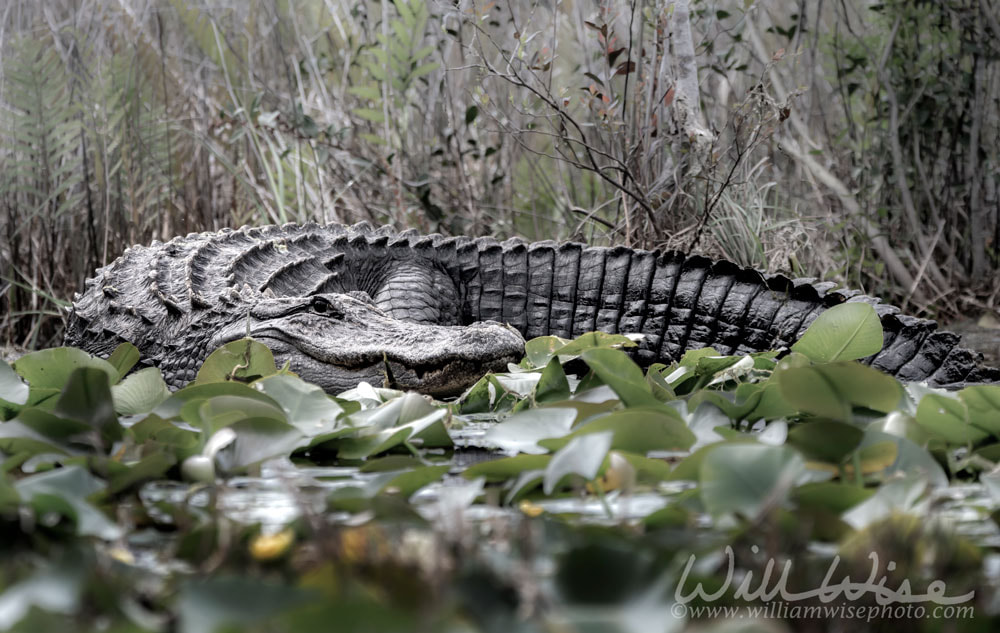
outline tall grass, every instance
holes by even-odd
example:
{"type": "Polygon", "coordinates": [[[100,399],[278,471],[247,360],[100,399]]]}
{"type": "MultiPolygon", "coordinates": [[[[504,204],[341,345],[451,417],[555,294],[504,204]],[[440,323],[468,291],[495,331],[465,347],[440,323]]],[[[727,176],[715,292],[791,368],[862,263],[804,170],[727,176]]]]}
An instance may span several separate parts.
{"type": "MultiPolygon", "coordinates": [[[[857,283],[894,286],[901,296],[939,296],[942,275],[953,281],[983,279],[982,269],[995,270],[991,239],[979,246],[982,253],[928,265],[928,254],[955,253],[963,231],[961,195],[933,201],[953,224],[935,239],[919,197],[910,241],[892,245],[897,259],[868,256],[871,244],[909,218],[896,212],[892,188],[888,131],[876,106],[860,99],[888,81],[905,99],[895,65],[879,74],[873,68],[883,54],[837,38],[845,24],[864,43],[883,36],[893,23],[866,23],[827,6],[794,16],[793,1],[692,2],[690,27],[697,68],[694,99],[686,92],[683,33],[675,0],[565,2],[302,0],[230,2],[207,0],[10,0],[0,7],[0,326],[4,341],[30,346],[58,343],[66,303],[93,270],[115,258],[127,245],[228,226],[306,220],[388,223],[447,233],[493,234],[705,250],[763,268],[835,271],[857,283]],[[900,286],[894,271],[917,279],[914,292],[900,286]],[[863,91],[842,86],[867,69],[863,91]],[[953,273],[978,265],[978,278],[953,273]]],[[[979,205],[968,212],[995,230],[996,170],[996,64],[983,52],[968,97],[982,106],[973,153],[962,153],[979,205]]],[[[934,162],[931,188],[946,168],[934,162]]],[[[864,12],[860,3],[849,2],[843,11],[864,12]]],[[[985,11],[989,0],[967,1],[985,11]]],[[[913,153],[904,138],[906,162],[913,153]]]]}

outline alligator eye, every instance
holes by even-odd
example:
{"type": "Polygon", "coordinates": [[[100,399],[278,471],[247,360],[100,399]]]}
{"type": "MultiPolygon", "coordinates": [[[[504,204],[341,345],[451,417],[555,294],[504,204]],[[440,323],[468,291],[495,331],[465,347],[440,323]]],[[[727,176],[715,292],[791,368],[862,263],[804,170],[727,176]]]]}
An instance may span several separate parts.
{"type": "Polygon", "coordinates": [[[336,318],[341,318],[343,314],[340,308],[325,298],[317,296],[313,298],[310,307],[312,312],[314,313],[336,318]]]}
{"type": "Polygon", "coordinates": [[[330,304],[326,299],[318,297],[313,299],[311,307],[313,311],[320,314],[324,314],[328,312],[332,306],[330,304]]]}

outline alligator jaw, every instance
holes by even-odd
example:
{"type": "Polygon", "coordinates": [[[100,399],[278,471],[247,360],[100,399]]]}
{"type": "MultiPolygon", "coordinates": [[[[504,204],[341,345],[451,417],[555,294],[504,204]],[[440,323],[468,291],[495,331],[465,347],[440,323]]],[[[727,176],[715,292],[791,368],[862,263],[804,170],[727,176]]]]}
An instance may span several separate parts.
{"type": "MultiPolygon", "coordinates": [[[[250,314],[249,335],[270,347],[278,364],[288,361],[292,370],[306,380],[334,393],[352,388],[362,381],[416,391],[439,397],[457,395],[488,372],[505,370],[508,363],[518,361],[523,355],[524,340],[516,330],[494,322],[480,322],[465,326],[446,326],[415,323],[393,319],[373,305],[345,295],[321,295],[329,303],[321,315],[302,307],[302,299],[264,299],[250,314]]],[[[215,347],[247,335],[247,321],[223,329],[212,341],[215,347]]]]}

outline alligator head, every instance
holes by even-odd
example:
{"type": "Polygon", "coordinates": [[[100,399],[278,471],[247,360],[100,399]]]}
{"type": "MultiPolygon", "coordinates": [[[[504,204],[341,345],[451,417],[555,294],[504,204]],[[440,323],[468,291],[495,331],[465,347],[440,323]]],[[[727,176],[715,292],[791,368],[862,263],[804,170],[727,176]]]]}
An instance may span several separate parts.
{"type": "Polygon", "coordinates": [[[212,349],[249,335],[271,349],[279,366],[286,361],[299,376],[331,393],[349,389],[364,381],[377,385],[383,384],[437,396],[456,395],[488,372],[505,370],[508,362],[517,362],[523,355],[525,341],[515,329],[493,322],[478,322],[465,326],[443,326],[408,322],[392,318],[369,301],[347,294],[321,294],[303,297],[262,298],[251,307],[247,317],[222,328],[211,340],[212,349]]]}

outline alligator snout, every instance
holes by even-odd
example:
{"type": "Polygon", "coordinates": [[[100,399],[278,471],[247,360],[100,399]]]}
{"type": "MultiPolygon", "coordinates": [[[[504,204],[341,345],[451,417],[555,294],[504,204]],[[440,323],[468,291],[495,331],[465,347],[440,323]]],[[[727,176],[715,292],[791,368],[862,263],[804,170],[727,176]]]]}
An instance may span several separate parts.
{"type": "MultiPolygon", "coordinates": [[[[389,316],[371,303],[344,294],[324,294],[308,298],[284,298],[264,299],[250,312],[249,335],[271,347],[279,364],[288,361],[292,369],[304,379],[334,393],[352,388],[362,381],[416,391],[438,397],[457,395],[488,372],[505,370],[508,363],[517,362],[524,354],[524,339],[516,329],[494,322],[478,322],[465,326],[449,326],[402,321],[389,316]]],[[[247,321],[242,321],[215,338],[216,345],[245,336],[248,330],[247,321]]]]}

